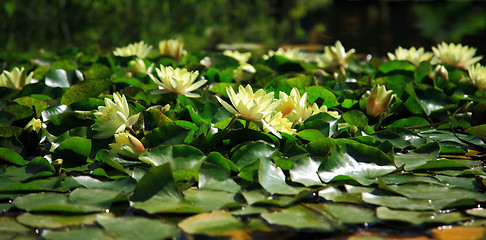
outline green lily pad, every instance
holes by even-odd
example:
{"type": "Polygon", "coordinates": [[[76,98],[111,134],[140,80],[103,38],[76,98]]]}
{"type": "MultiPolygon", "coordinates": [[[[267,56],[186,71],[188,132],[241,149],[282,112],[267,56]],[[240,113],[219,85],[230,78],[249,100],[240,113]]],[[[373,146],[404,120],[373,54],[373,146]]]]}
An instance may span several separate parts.
{"type": "Polygon", "coordinates": [[[301,205],[296,205],[278,212],[268,213],[261,213],[262,218],[270,224],[288,227],[301,230],[305,229],[310,230],[330,231],[336,227],[337,222],[327,215],[323,215],[301,205]]]}
{"type": "Polygon", "coordinates": [[[159,220],[133,216],[129,217],[120,217],[114,218],[103,215],[97,215],[97,221],[105,230],[109,232],[107,235],[115,235],[120,238],[125,239],[136,239],[141,237],[142,235],[144,239],[164,239],[172,237],[173,239],[179,235],[179,229],[175,225],[163,223],[163,222],[159,220]]]}

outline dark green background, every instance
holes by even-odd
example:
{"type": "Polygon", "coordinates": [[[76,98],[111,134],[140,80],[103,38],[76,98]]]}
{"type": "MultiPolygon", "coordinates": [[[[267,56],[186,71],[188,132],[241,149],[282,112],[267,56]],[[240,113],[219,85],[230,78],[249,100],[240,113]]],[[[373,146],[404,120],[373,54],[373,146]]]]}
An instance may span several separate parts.
{"type": "Polygon", "coordinates": [[[453,42],[460,42],[479,48],[479,54],[486,54],[486,48],[483,43],[486,35],[486,3],[478,1],[453,1],[449,2],[419,1],[380,1],[280,0],[166,0],[162,1],[146,0],[3,0],[0,4],[0,51],[17,52],[27,52],[42,49],[57,51],[72,46],[86,49],[111,51],[115,47],[142,40],[155,45],[161,40],[171,38],[181,38],[189,50],[215,50],[218,43],[249,42],[262,44],[266,48],[274,48],[282,44],[301,44],[314,43],[328,45],[340,39],[346,48],[355,48],[358,52],[384,55],[398,47],[423,46],[427,48],[442,41],[453,42]]]}

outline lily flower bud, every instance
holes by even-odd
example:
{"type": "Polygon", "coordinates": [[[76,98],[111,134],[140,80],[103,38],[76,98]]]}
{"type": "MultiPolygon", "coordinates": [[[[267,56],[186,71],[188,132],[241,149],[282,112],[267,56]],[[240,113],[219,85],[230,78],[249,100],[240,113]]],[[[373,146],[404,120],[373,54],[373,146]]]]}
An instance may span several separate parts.
{"type": "Polygon", "coordinates": [[[116,134],[115,135],[115,143],[109,144],[110,147],[112,152],[122,157],[125,157],[133,159],[137,159],[141,152],[142,152],[146,149],[145,148],[141,142],[135,137],[128,133],[124,132],[116,134]]]}
{"type": "Polygon", "coordinates": [[[393,91],[391,90],[387,91],[385,87],[385,86],[376,85],[372,90],[366,104],[366,110],[368,115],[374,118],[379,116],[379,115],[383,113],[390,104],[394,96],[393,91]]]}

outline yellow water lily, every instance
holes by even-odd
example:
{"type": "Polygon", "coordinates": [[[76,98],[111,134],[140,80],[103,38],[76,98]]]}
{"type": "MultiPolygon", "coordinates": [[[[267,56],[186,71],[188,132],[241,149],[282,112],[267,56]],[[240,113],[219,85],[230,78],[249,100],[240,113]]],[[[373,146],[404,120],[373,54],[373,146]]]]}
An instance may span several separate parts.
{"type": "Polygon", "coordinates": [[[218,96],[216,96],[217,100],[223,105],[223,107],[231,113],[236,115],[240,115],[244,118],[248,120],[256,121],[260,121],[272,113],[275,108],[280,104],[281,100],[274,99],[274,92],[266,93],[263,89],[259,89],[255,93],[249,84],[245,87],[240,85],[237,94],[232,87],[227,87],[226,91],[232,104],[232,106],[218,96]]]}
{"type": "Polygon", "coordinates": [[[367,101],[366,106],[366,110],[368,115],[372,117],[377,117],[386,110],[386,109],[390,104],[394,96],[393,92],[394,91],[390,90],[387,91],[385,86],[375,85],[377,86],[374,86],[367,101]]]}
{"type": "Polygon", "coordinates": [[[223,55],[236,59],[241,64],[247,63],[251,57],[252,53],[250,52],[248,52],[242,53],[236,50],[225,50],[223,53],[223,55]]]}
{"type": "Polygon", "coordinates": [[[278,48],[277,51],[270,50],[267,54],[263,56],[263,59],[266,60],[275,55],[281,56],[286,58],[290,60],[299,61],[304,60],[305,58],[302,52],[297,48],[287,48],[289,49],[278,48]]]}
{"type": "Polygon", "coordinates": [[[431,47],[436,57],[435,61],[438,63],[452,66],[464,69],[466,69],[473,65],[482,59],[482,56],[475,56],[476,52],[476,48],[470,47],[465,45],[452,43],[448,44],[443,42],[436,47],[431,47]]]}
{"type": "Polygon", "coordinates": [[[422,62],[425,61],[430,61],[434,56],[435,55],[431,52],[425,52],[424,48],[422,47],[421,47],[417,49],[414,47],[409,48],[411,49],[407,49],[400,47],[398,47],[395,51],[395,53],[388,53],[388,56],[390,60],[399,60],[408,61],[413,64],[417,66],[422,62]]]}
{"type": "Polygon", "coordinates": [[[121,157],[126,157],[132,159],[138,159],[138,157],[145,149],[145,148],[141,142],[137,138],[130,134],[125,132],[114,134],[115,142],[110,144],[109,145],[112,153],[119,155],[121,157]]]}
{"type": "Polygon", "coordinates": [[[353,57],[356,49],[351,49],[347,52],[340,41],[337,41],[334,46],[326,46],[322,55],[318,56],[317,61],[318,66],[324,68],[346,68],[349,62],[353,57]]]}
{"type": "Polygon", "coordinates": [[[485,66],[481,66],[478,62],[476,65],[471,66],[468,70],[469,76],[472,82],[480,89],[486,89],[486,68],[485,66]]]}
{"type": "MultiPolygon", "coordinates": [[[[268,115],[265,119],[265,121],[277,131],[293,135],[296,133],[296,129],[292,128],[293,124],[294,123],[287,118],[283,116],[282,112],[276,112],[278,113],[268,115]]],[[[271,132],[272,130],[263,125],[263,128],[265,132],[271,132]]]]}
{"type": "Polygon", "coordinates": [[[207,82],[207,80],[202,80],[195,82],[199,74],[199,71],[190,72],[186,69],[177,68],[175,69],[170,66],[166,67],[160,64],[160,68],[156,68],[158,79],[151,74],[149,74],[150,78],[159,86],[159,89],[153,90],[152,93],[155,94],[165,94],[171,92],[177,94],[182,94],[188,97],[200,97],[200,95],[191,92],[199,88],[207,82]]]}
{"type": "Polygon", "coordinates": [[[120,48],[116,48],[113,52],[114,55],[117,56],[125,57],[136,56],[139,58],[146,58],[148,54],[149,54],[153,47],[150,45],[144,43],[144,41],[141,41],[137,43],[132,43],[125,47],[120,48]]]}
{"type": "Polygon", "coordinates": [[[161,54],[174,57],[177,60],[181,58],[184,52],[183,45],[183,43],[175,39],[171,39],[167,40],[164,40],[159,42],[159,50],[161,54]]]}
{"type": "Polygon", "coordinates": [[[0,87],[6,87],[19,90],[23,88],[26,85],[31,83],[33,75],[33,71],[28,75],[27,75],[25,70],[22,66],[21,68],[15,67],[11,72],[4,70],[2,74],[0,76],[0,87]]]}
{"type": "Polygon", "coordinates": [[[93,126],[92,124],[92,129],[98,132],[93,138],[99,138],[97,139],[112,137],[115,133],[119,133],[124,131],[126,127],[128,127],[136,123],[140,114],[130,116],[129,111],[129,107],[126,99],[124,95],[120,95],[117,91],[113,95],[114,102],[108,98],[104,98],[105,106],[99,106],[97,111],[93,113],[97,120],[93,126]]]}

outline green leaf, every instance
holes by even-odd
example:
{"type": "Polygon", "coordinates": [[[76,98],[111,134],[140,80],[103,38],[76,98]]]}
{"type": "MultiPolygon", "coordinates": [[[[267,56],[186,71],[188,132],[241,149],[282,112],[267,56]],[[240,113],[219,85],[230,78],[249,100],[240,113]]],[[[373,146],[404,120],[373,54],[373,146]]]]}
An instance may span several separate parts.
{"type": "Polygon", "coordinates": [[[134,189],[136,185],[136,180],[130,177],[127,177],[118,179],[111,181],[101,181],[97,179],[93,178],[89,176],[74,176],[76,177],[72,177],[72,180],[84,187],[92,189],[105,189],[122,191],[126,193],[131,193],[134,189]]]}
{"type": "Polygon", "coordinates": [[[148,170],[145,174],[138,182],[131,200],[137,202],[144,201],[156,195],[169,199],[178,201],[183,199],[182,195],[177,188],[173,178],[172,172],[172,168],[170,163],[166,163],[159,166],[153,167],[148,170]]]}
{"type": "Polygon", "coordinates": [[[45,110],[45,109],[49,107],[49,105],[45,102],[37,98],[31,97],[20,97],[22,98],[17,98],[13,100],[15,102],[19,104],[20,105],[26,106],[34,110],[36,114],[36,118],[40,118],[41,116],[41,112],[45,110]]]}
{"type": "Polygon", "coordinates": [[[94,97],[96,97],[107,88],[112,84],[108,81],[102,80],[85,80],[73,85],[68,89],[66,91],[63,95],[61,99],[61,104],[69,105],[79,100],[94,97]]]}
{"type": "Polygon", "coordinates": [[[315,230],[328,231],[332,230],[337,226],[337,222],[333,220],[327,215],[320,214],[301,205],[297,205],[286,209],[281,210],[280,212],[264,213],[261,214],[262,218],[270,224],[293,228],[294,229],[311,229],[315,230]]]}
{"type": "Polygon", "coordinates": [[[307,187],[317,185],[321,186],[324,185],[321,181],[317,172],[321,163],[322,159],[312,158],[308,156],[304,156],[296,160],[290,170],[290,178],[295,182],[301,183],[307,187]]]}
{"type": "Polygon", "coordinates": [[[0,147],[0,160],[6,162],[17,165],[22,166],[26,164],[25,160],[17,153],[7,148],[0,147]]]}
{"type": "Polygon", "coordinates": [[[47,128],[48,132],[57,136],[71,129],[83,126],[89,127],[94,124],[94,120],[88,116],[75,112],[63,112],[51,117],[47,123],[47,128]]]}
{"type": "Polygon", "coordinates": [[[238,167],[240,169],[262,158],[268,158],[273,156],[277,153],[277,149],[267,143],[263,142],[252,142],[242,147],[235,152],[231,158],[231,159],[238,167]]]}
{"type": "Polygon", "coordinates": [[[461,200],[462,199],[469,199],[479,201],[486,201],[486,196],[480,193],[475,191],[462,188],[442,186],[438,185],[428,184],[414,184],[392,185],[386,185],[382,182],[378,185],[383,189],[399,194],[408,198],[417,199],[434,200],[446,198],[449,199],[461,200]]]}
{"type": "Polygon", "coordinates": [[[273,194],[275,193],[285,195],[294,195],[304,190],[304,188],[300,187],[293,187],[288,185],[285,181],[286,178],[282,170],[274,165],[269,158],[265,158],[261,157],[260,160],[260,166],[258,176],[259,182],[263,187],[264,189],[273,194]]]}
{"type": "Polygon", "coordinates": [[[79,213],[100,212],[104,211],[110,207],[112,202],[119,196],[120,192],[118,191],[102,189],[90,189],[78,188],[72,192],[68,199],[64,194],[44,192],[25,195],[17,197],[12,204],[18,208],[30,211],[43,211],[64,212],[79,213]],[[96,199],[92,197],[96,195],[96,199]]]}
{"type": "Polygon", "coordinates": [[[374,130],[368,125],[368,119],[365,114],[358,110],[353,110],[345,112],[342,116],[344,120],[349,124],[352,125],[356,126],[361,129],[363,129],[366,133],[370,134],[374,134],[374,130]]]}
{"type": "Polygon", "coordinates": [[[467,129],[466,130],[467,133],[471,134],[480,138],[484,140],[486,140],[486,124],[482,124],[482,125],[471,127],[467,129]]]}
{"type": "Polygon", "coordinates": [[[47,240],[83,240],[87,239],[106,240],[113,240],[112,236],[107,236],[103,230],[97,227],[96,228],[90,227],[86,227],[78,229],[72,229],[68,231],[62,230],[63,231],[53,230],[47,230],[42,232],[42,237],[47,240]]]}
{"type": "Polygon", "coordinates": [[[344,144],[340,147],[335,146],[331,148],[331,154],[321,165],[318,172],[322,181],[327,182],[339,179],[338,177],[342,175],[354,178],[358,180],[364,180],[381,176],[394,171],[396,168],[392,163],[391,159],[384,153],[376,148],[362,144],[349,144],[344,144]]]}
{"type": "Polygon", "coordinates": [[[393,60],[391,61],[386,62],[379,67],[378,70],[381,74],[377,74],[376,78],[383,75],[387,75],[397,73],[411,72],[415,71],[415,66],[411,63],[407,61],[403,61],[393,60]]]}
{"type": "Polygon", "coordinates": [[[16,117],[14,119],[15,121],[23,119],[30,119],[34,117],[35,115],[35,113],[30,107],[21,105],[9,105],[5,107],[4,107],[0,113],[2,114],[9,113],[16,117]]]}
{"type": "Polygon", "coordinates": [[[466,206],[470,205],[471,203],[475,204],[474,200],[473,202],[462,199],[452,199],[446,198],[429,200],[423,199],[410,199],[405,197],[399,196],[384,196],[376,195],[369,193],[362,193],[362,199],[367,203],[390,208],[395,209],[418,210],[439,210],[447,208],[466,206]]]}
{"type": "Polygon", "coordinates": [[[203,189],[214,190],[219,190],[231,192],[235,193],[239,191],[240,187],[231,177],[231,171],[228,162],[229,160],[224,158],[220,153],[216,152],[211,152],[207,157],[205,162],[201,166],[199,173],[199,179],[198,184],[199,188],[203,189]]]}
{"type": "Polygon", "coordinates": [[[342,203],[326,203],[322,204],[306,204],[304,205],[319,212],[324,215],[329,215],[343,223],[357,224],[362,223],[368,223],[375,222],[376,218],[374,210],[367,208],[350,204],[342,203]]]}
{"type": "Polygon", "coordinates": [[[45,80],[45,84],[50,87],[69,87],[76,82],[75,75],[74,71],[70,70],[67,71],[63,69],[56,69],[52,68],[47,72],[45,80]]]}
{"type": "Polygon", "coordinates": [[[189,189],[183,192],[183,194],[185,197],[186,201],[195,207],[202,209],[206,211],[218,210],[226,206],[232,205],[241,206],[235,202],[235,193],[232,193],[225,191],[206,190],[200,189],[189,189]]]}
{"type": "Polygon", "coordinates": [[[407,222],[412,224],[417,225],[424,223],[450,223],[467,220],[470,218],[464,216],[459,212],[443,213],[432,211],[414,211],[396,210],[392,210],[388,208],[384,207],[379,207],[376,211],[377,217],[382,220],[395,221],[407,222]]]}
{"type": "Polygon", "coordinates": [[[179,125],[165,125],[157,128],[151,131],[143,137],[141,141],[143,145],[147,148],[153,148],[160,145],[165,145],[182,144],[190,131],[187,129],[179,125]]]}
{"type": "Polygon", "coordinates": [[[205,155],[198,149],[194,147],[187,145],[161,145],[154,148],[149,151],[144,155],[139,157],[140,160],[154,166],[158,166],[170,162],[174,171],[193,169],[191,170],[198,170],[205,158],[205,155]]]}
{"type": "Polygon", "coordinates": [[[179,229],[175,225],[164,223],[160,220],[134,216],[111,218],[113,217],[107,217],[103,215],[99,215],[97,218],[97,222],[108,232],[108,235],[115,235],[120,238],[125,239],[135,239],[139,238],[143,235],[143,239],[153,239],[155,240],[160,239],[175,238],[179,236],[179,229]]]}
{"type": "Polygon", "coordinates": [[[304,130],[297,132],[297,136],[304,140],[308,141],[312,141],[320,138],[324,138],[328,136],[326,136],[320,131],[316,129],[304,129],[304,130]]]}
{"type": "Polygon", "coordinates": [[[324,87],[320,86],[310,86],[305,89],[305,92],[307,92],[307,98],[308,100],[311,104],[315,102],[319,98],[323,100],[323,105],[325,105],[329,108],[331,108],[339,105],[339,103],[337,100],[336,96],[329,90],[324,87]]]}
{"type": "Polygon", "coordinates": [[[65,168],[70,168],[79,166],[85,164],[87,160],[91,150],[91,140],[86,138],[78,137],[71,137],[62,142],[53,152],[53,158],[56,159],[60,158],[63,159],[62,166],[65,168]]]}
{"type": "Polygon", "coordinates": [[[404,166],[405,170],[413,170],[418,168],[431,161],[436,161],[440,150],[438,142],[431,142],[423,145],[411,152],[404,154],[398,153],[394,156],[395,164],[400,167],[404,166]]]}
{"type": "Polygon", "coordinates": [[[107,218],[111,218],[114,216],[109,213],[100,213],[77,215],[63,215],[39,214],[25,213],[17,216],[17,221],[25,225],[36,228],[42,228],[55,229],[64,227],[73,226],[84,224],[95,224],[97,217],[103,216],[107,218]]]}
{"type": "Polygon", "coordinates": [[[178,225],[183,231],[190,234],[199,235],[199,234],[206,235],[213,237],[231,235],[231,231],[234,231],[244,229],[245,226],[242,221],[225,211],[214,211],[207,213],[201,213],[197,215],[189,217],[180,222],[178,225]]]}

